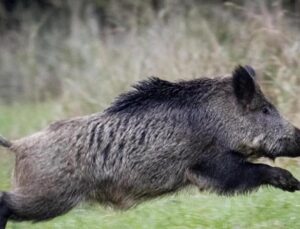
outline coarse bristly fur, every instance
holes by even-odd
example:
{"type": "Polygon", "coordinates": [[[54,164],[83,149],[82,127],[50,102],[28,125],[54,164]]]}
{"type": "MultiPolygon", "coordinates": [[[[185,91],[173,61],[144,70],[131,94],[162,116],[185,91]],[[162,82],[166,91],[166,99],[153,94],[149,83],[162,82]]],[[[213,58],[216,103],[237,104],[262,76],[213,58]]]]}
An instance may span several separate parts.
{"type": "Polygon", "coordinates": [[[230,77],[210,79],[204,78],[189,81],[171,82],[152,77],[135,85],[133,90],[119,96],[113,104],[102,113],[57,122],[52,124],[47,128],[33,135],[11,142],[0,138],[0,144],[16,154],[16,160],[14,178],[14,186],[11,191],[2,192],[0,199],[0,228],[5,228],[7,220],[25,220],[36,221],[47,220],[67,212],[82,201],[93,201],[123,209],[128,208],[145,200],[176,191],[190,185],[195,185],[201,190],[208,190],[227,195],[249,192],[263,185],[270,185],[290,192],[300,190],[300,182],[287,171],[283,169],[262,164],[254,164],[246,160],[252,157],[264,157],[275,158],[281,156],[300,157],[300,131],[284,119],[270,102],[265,98],[255,78],[255,72],[251,66],[238,66],[230,77]]]}

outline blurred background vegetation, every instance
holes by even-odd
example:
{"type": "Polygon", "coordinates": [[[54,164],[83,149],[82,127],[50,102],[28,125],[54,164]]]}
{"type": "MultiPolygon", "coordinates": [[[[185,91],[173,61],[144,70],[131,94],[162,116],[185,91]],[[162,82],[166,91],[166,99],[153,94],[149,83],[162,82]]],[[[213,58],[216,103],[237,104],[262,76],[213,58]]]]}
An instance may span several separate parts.
{"type": "MultiPolygon", "coordinates": [[[[212,77],[227,74],[238,64],[251,64],[257,71],[259,80],[267,94],[289,120],[300,126],[300,0],[255,0],[251,1],[193,0],[11,0],[0,0],[0,134],[10,138],[17,138],[40,129],[52,121],[66,117],[101,111],[110,104],[114,97],[128,88],[134,82],[151,75],[171,80],[188,79],[204,76],[212,77]]],[[[150,202],[124,213],[116,212],[98,207],[81,206],[67,215],[43,224],[9,224],[9,228],[166,228],[300,228],[300,195],[287,193],[272,189],[263,189],[257,193],[249,196],[228,198],[205,194],[200,194],[194,190],[190,192],[150,202]]],[[[9,179],[13,164],[13,156],[6,152],[0,151],[0,189],[9,189],[9,179]]],[[[300,179],[299,161],[284,159],[269,163],[289,168],[300,179]]]]}

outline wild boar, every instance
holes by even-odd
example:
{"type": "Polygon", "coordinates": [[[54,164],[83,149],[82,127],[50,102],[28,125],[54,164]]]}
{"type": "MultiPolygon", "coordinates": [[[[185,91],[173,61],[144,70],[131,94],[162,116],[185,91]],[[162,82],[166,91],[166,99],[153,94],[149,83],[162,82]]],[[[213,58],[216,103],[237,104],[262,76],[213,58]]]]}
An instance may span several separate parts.
{"type": "Polygon", "coordinates": [[[187,81],[171,82],[152,77],[135,85],[132,90],[119,96],[112,105],[103,112],[53,123],[47,128],[28,137],[13,141],[0,138],[0,144],[16,155],[13,191],[2,192],[0,202],[0,228],[4,228],[8,220],[23,220],[36,221],[47,220],[65,213],[82,201],[96,201],[102,204],[124,209],[148,199],[177,191],[190,185],[198,186],[202,190],[210,190],[222,194],[235,194],[248,192],[264,185],[269,185],[292,192],[300,189],[300,182],[286,170],[262,164],[249,163],[249,158],[258,157],[276,158],[281,156],[294,157],[300,156],[300,131],[281,116],[276,108],[267,100],[255,79],[255,72],[251,66],[237,66],[230,77],[216,78],[203,78],[187,81]]]}

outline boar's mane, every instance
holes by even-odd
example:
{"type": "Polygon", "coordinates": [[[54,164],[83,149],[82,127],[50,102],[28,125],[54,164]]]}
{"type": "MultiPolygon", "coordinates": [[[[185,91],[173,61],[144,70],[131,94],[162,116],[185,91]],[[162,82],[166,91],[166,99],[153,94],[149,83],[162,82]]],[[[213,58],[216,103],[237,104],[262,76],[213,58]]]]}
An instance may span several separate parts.
{"type": "Polygon", "coordinates": [[[159,105],[168,104],[168,108],[181,107],[186,106],[193,105],[200,102],[218,86],[218,82],[220,83],[225,80],[219,79],[214,79],[204,78],[186,81],[172,82],[160,79],[156,77],[150,77],[146,80],[141,81],[132,87],[134,89],[126,93],[121,94],[107,110],[106,108],[106,113],[112,114],[115,113],[133,113],[137,111],[142,111],[148,108],[157,108],[159,105]]]}

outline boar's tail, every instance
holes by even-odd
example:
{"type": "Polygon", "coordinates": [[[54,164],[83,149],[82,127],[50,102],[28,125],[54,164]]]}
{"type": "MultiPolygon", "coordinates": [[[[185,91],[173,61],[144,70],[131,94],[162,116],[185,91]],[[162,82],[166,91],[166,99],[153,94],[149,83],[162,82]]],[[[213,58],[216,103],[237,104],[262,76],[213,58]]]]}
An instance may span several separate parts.
{"type": "Polygon", "coordinates": [[[12,143],[8,140],[4,138],[1,136],[0,137],[0,146],[7,147],[5,148],[10,148],[12,145],[12,143]]]}

